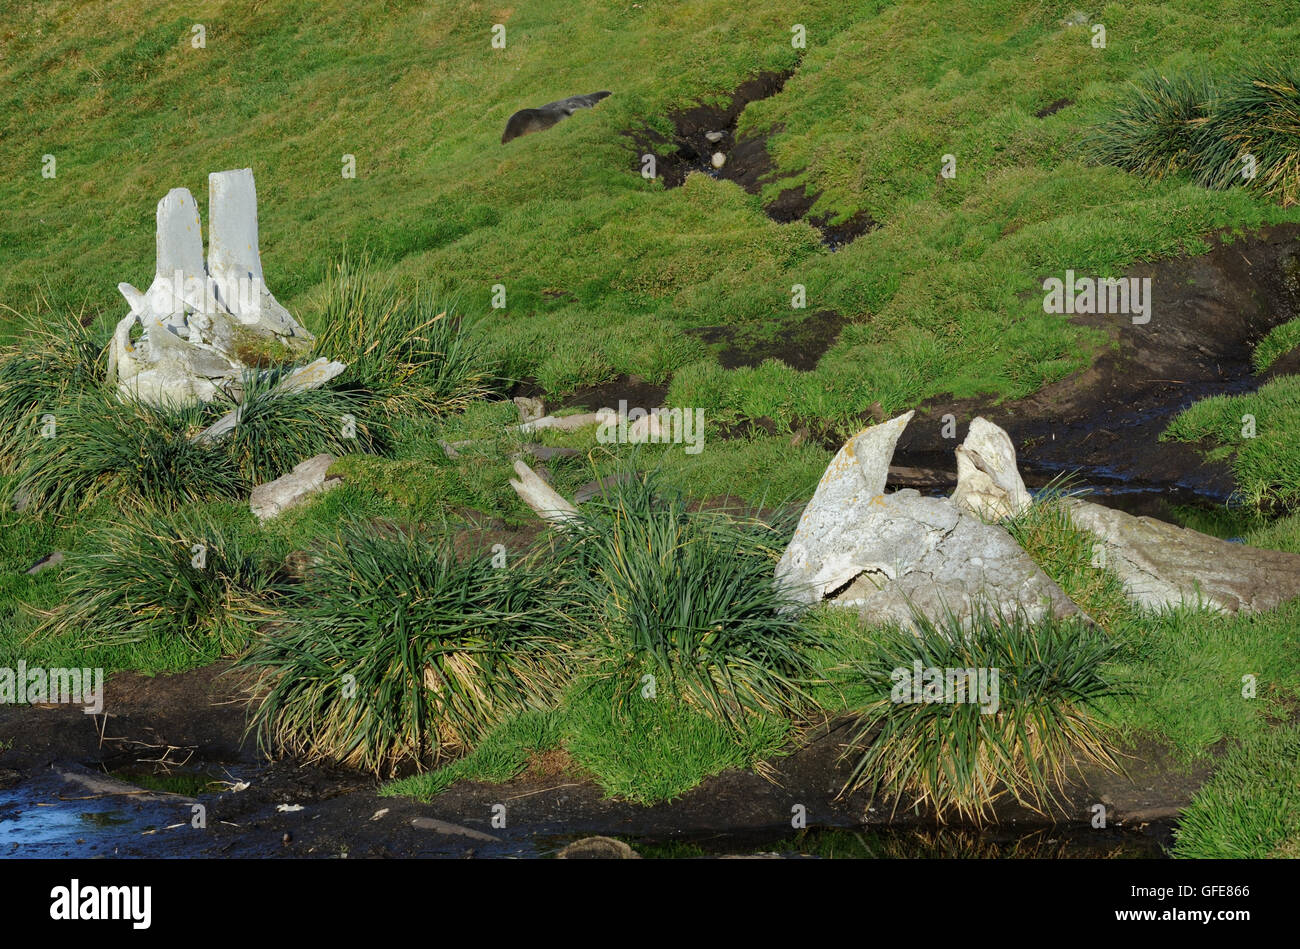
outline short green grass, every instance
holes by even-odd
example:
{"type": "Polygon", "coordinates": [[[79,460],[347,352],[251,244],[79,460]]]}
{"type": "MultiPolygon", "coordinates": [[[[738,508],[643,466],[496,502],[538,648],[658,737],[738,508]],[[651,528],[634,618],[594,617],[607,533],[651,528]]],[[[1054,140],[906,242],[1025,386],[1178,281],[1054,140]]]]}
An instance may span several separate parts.
{"type": "Polygon", "coordinates": [[[1270,857],[1297,857],[1300,849],[1300,729],[1291,725],[1260,736],[1232,750],[1181,817],[1174,848],[1176,857],[1246,859],[1270,857]]]}
{"type": "Polygon", "coordinates": [[[1041,309],[1034,291],[1044,274],[1065,269],[1113,275],[1135,261],[1199,250],[1208,231],[1298,217],[1260,195],[1141,178],[1079,161],[1077,140],[1109,111],[1129,79],[1151,69],[1282,56],[1297,46],[1300,28],[1289,12],[1244,1],[1178,0],[1105,10],[1108,48],[1094,49],[1088,28],[1063,25],[1069,3],[816,0],[796,12],[809,37],[805,51],[790,45],[796,13],[778,4],[590,4],[581,8],[546,0],[497,11],[450,4],[296,2],[273,14],[240,1],[181,16],[163,4],[100,0],[89,7],[62,1],[3,16],[3,154],[13,173],[0,182],[0,204],[23,211],[0,222],[0,300],[24,312],[84,302],[106,322],[123,313],[116,282],[146,283],[153,255],[154,201],[182,184],[204,201],[207,172],[249,165],[258,177],[263,256],[271,289],[313,328],[323,324],[315,293],[344,247],[367,251],[397,279],[455,293],[462,313],[483,318],[482,337],[508,375],[533,375],[554,394],[627,372],[673,382],[672,400],[716,413],[823,419],[843,426],[877,399],[891,412],[942,392],[1022,394],[1085,364],[1089,337],[1041,309]],[[884,226],[830,255],[805,224],[777,225],[737,186],[697,175],[676,191],[643,178],[626,130],[664,126],[666,112],[704,96],[716,101],[757,71],[795,68],[783,92],[747,110],[741,131],[777,130],[769,142],[778,169],[791,176],[764,191],[801,183],[822,196],[813,211],[841,218],[864,209],[884,226]],[[840,311],[851,323],[814,373],[801,374],[776,364],[715,374],[691,327],[765,325],[804,317],[790,306],[792,285],[806,286],[810,308],[840,311]],[[499,145],[500,126],[514,109],[597,87],[614,89],[611,98],[546,133],[499,145]],[[1044,120],[1033,112],[1062,96],[1076,104],[1044,120]],[[489,29],[498,20],[507,27],[507,49],[491,48],[489,29]],[[956,179],[938,176],[944,154],[958,157],[956,179]],[[190,45],[194,21],[207,27],[207,48],[190,45]],[[357,178],[342,177],[342,155],[357,156],[357,178]],[[506,287],[506,308],[490,307],[495,285],[506,287]],[[41,177],[45,154],[55,156],[57,177],[41,177]]]}
{"type": "Polygon", "coordinates": [[[1254,392],[1232,396],[1214,396],[1194,403],[1171,422],[1161,439],[1198,442],[1204,439],[1211,445],[1210,457],[1230,457],[1242,501],[1248,505],[1290,509],[1300,503],[1300,402],[1300,376],[1282,376],[1267,383],[1254,392]]]}

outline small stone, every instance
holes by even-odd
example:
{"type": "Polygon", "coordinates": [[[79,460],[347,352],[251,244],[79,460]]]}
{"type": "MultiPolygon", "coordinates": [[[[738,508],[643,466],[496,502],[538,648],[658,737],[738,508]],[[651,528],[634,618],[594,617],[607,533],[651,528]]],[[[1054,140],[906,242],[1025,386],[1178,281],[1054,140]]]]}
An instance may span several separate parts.
{"type": "Polygon", "coordinates": [[[56,551],[39,560],[39,561],[26,571],[26,575],[36,575],[47,569],[57,566],[63,562],[65,558],[65,554],[60,551],[56,551]]]}
{"type": "Polygon", "coordinates": [[[472,839],[497,842],[498,838],[471,828],[429,817],[420,817],[412,820],[412,826],[417,829],[430,831],[442,835],[449,835],[464,836],[472,839]]]}
{"type": "Polygon", "coordinates": [[[602,836],[592,836],[571,842],[556,855],[557,859],[642,859],[627,843],[613,838],[602,836]]]}
{"type": "Polygon", "coordinates": [[[716,169],[720,169],[726,164],[726,156],[721,152],[714,152],[711,158],[712,166],[716,169]]]}
{"type": "Polygon", "coordinates": [[[582,453],[573,448],[535,444],[527,444],[522,447],[525,452],[540,461],[548,461],[555,458],[578,457],[582,453]]]}
{"type": "Polygon", "coordinates": [[[705,138],[709,143],[714,144],[718,143],[725,137],[725,133],[718,131],[711,131],[706,133],[705,134],[705,138]]]}
{"type": "Polygon", "coordinates": [[[521,423],[528,423],[544,417],[545,413],[544,404],[540,399],[527,397],[514,397],[513,401],[519,412],[521,423]]]}

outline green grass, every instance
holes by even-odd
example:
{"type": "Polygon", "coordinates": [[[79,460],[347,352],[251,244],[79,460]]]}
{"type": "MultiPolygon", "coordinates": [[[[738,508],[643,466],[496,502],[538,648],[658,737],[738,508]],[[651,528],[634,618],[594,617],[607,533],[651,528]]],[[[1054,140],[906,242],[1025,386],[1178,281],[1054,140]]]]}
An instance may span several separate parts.
{"type": "Polygon", "coordinates": [[[580,518],[565,530],[573,539],[559,555],[574,583],[575,616],[585,627],[596,674],[613,684],[617,707],[635,707],[649,684],[720,723],[741,727],[748,716],[797,712],[805,699],[804,686],[813,669],[810,655],[819,642],[799,620],[797,604],[773,584],[771,575],[793,525],[777,525],[709,510],[690,510],[683,495],[662,491],[654,473],[637,476],[629,475],[583,507],[580,518]]]}
{"type": "Polygon", "coordinates": [[[1293,725],[1267,733],[1231,751],[1180,818],[1174,849],[1175,856],[1192,858],[1251,859],[1270,857],[1296,857],[1300,849],[1300,730],[1293,725]]]}
{"type": "Polygon", "coordinates": [[[497,568],[485,551],[458,556],[447,534],[428,539],[417,531],[353,520],[344,523],[318,554],[303,584],[286,597],[283,616],[243,659],[262,674],[263,696],[250,723],[267,749],[297,753],[310,760],[329,759],[377,773],[410,762],[421,764],[470,749],[511,712],[549,706],[567,679],[566,658],[574,639],[567,617],[545,603],[554,596],[553,576],[525,565],[497,568]]]}
{"type": "Polygon", "coordinates": [[[1275,326],[1255,347],[1252,356],[1252,364],[1256,372],[1264,372],[1274,364],[1277,359],[1293,350],[1296,346],[1300,346],[1300,317],[1275,326]]]}
{"type": "Polygon", "coordinates": [[[561,739],[561,717],[557,709],[526,711],[511,717],[488,733],[469,753],[430,771],[390,782],[382,787],[381,793],[389,795],[405,795],[428,800],[460,780],[504,783],[521,773],[532,758],[557,746],[561,739]]]}
{"type": "Polygon", "coordinates": [[[729,768],[750,768],[776,754],[789,736],[789,723],[775,715],[748,716],[739,730],[724,726],[670,694],[661,693],[652,700],[638,696],[630,700],[618,693],[616,682],[596,683],[572,698],[568,707],[568,734],[564,745],[577,764],[609,795],[645,804],[673,800],[711,776],[729,768]]]}
{"type": "Polygon", "coordinates": [[[1205,438],[1211,446],[1211,457],[1230,456],[1241,500],[1250,506],[1288,509],[1300,503],[1300,377],[1284,376],[1270,381],[1254,392],[1235,396],[1214,396],[1195,403],[1175,418],[1161,436],[1162,440],[1198,442],[1205,438]],[[1250,420],[1247,416],[1253,417],[1253,435],[1250,420]]]}
{"type": "Polygon", "coordinates": [[[608,795],[644,804],[674,800],[704,780],[729,768],[751,768],[780,753],[790,734],[790,724],[776,716],[750,717],[741,733],[710,719],[667,694],[626,704],[611,682],[586,677],[567,691],[555,709],[544,712],[524,712],[509,719],[488,735],[472,752],[439,768],[385,785],[382,793],[429,799],[459,780],[503,782],[519,776],[536,755],[559,748],[567,753],[579,777],[589,775],[608,795]]]}
{"type": "Polygon", "coordinates": [[[1072,769],[1085,762],[1118,769],[1109,742],[1109,730],[1098,713],[1103,701],[1126,692],[1107,667],[1122,646],[1098,628],[1078,621],[1029,621],[1021,614],[1002,615],[987,609],[979,614],[965,635],[956,616],[938,623],[918,616],[916,633],[895,626],[874,632],[865,660],[853,665],[846,674],[866,681],[871,699],[858,710],[858,727],[844,754],[855,761],[846,790],[866,789],[870,798],[909,796],[943,820],[953,814],[970,819],[983,820],[1003,794],[1041,812],[1053,803],[1072,769]],[[924,670],[977,670],[945,696],[946,680],[940,680],[934,695],[915,680],[915,662],[924,670]],[[978,693],[973,674],[987,676],[978,693]],[[914,688],[904,688],[899,675],[906,675],[914,688]]]}
{"type": "Polygon", "coordinates": [[[7,42],[1,137],[13,174],[0,184],[3,206],[24,209],[0,224],[0,300],[27,313],[43,289],[54,307],[85,303],[106,322],[123,313],[117,281],[142,282],[153,258],[153,203],[171,187],[186,185],[202,200],[208,171],[250,165],[258,176],[262,249],[270,288],[316,332],[329,321],[319,293],[344,247],[361,248],[400,281],[454,297],[505,376],[533,375],[554,393],[626,372],[673,382],[673,401],[725,413],[820,419],[843,426],[878,399],[890,413],[939,392],[1024,394],[1085,364],[1089,337],[1024,296],[1050,271],[1115,274],[1136,261],[1199,249],[1208,230],[1296,218],[1263,196],[1240,189],[1209,193],[1185,181],[1154,182],[1079,161],[1077,142],[1138,76],[1201,64],[1281,59],[1300,37],[1294,17],[1247,1],[1176,0],[1108,13],[1109,48],[1092,49],[1087,29],[1063,25],[1067,4],[813,1],[798,11],[811,39],[802,53],[789,46],[790,12],[766,1],[739,11],[720,1],[574,9],[555,0],[535,0],[508,13],[508,49],[491,49],[486,14],[453,4],[291,3],[273,15],[238,2],[210,15],[208,49],[189,46],[189,19],[171,15],[164,4],[100,0],[88,7],[58,2],[0,19],[7,42]],[[757,71],[798,68],[783,91],[746,111],[741,131],[768,131],[776,168],[792,177],[767,186],[765,197],[796,183],[821,196],[813,212],[839,218],[864,209],[885,226],[832,255],[806,224],[777,225],[736,185],[699,176],[673,191],[637,175],[639,157],[621,131],[665,124],[665,113],[703,96],[715,102],[757,71]],[[720,384],[687,397],[709,354],[686,330],[703,325],[764,326],[805,317],[788,305],[792,284],[807,286],[810,307],[841,312],[851,323],[813,374],[772,365],[723,373],[720,384]],[[499,145],[500,126],[514,110],[587,88],[614,88],[611,98],[544,134],[499,145]],[[1045,120],[1033,112],[1062,96],[1076,104],[1045,120]],[[937,178],[943,153],[959,156],[957,179],[937,178]],[[357,178],[340,176],[342,154],[357,155],[357,178]],[[57,178],[41,178],[41,155],[57,156],[57,178]],[[75,16],[105,25],[93,37],[71,25],[75,16]],[[507,287],[507,307],[491,308],[494,285],[507,287]]]}
{"type": "Polygon", "coordinates": [[[1085,613],[1107,631],[1116,630],[1133,618],[1134,612],[1125,595],[1122,583],[1112,570],[1100,566],[1093,550],[1099,539],[1074,525],[1060,499],[1069,493],[1068,481],[1042,492],[1031,506],[1005,523],[1006,528],[1021,546],[1085,613]]]}

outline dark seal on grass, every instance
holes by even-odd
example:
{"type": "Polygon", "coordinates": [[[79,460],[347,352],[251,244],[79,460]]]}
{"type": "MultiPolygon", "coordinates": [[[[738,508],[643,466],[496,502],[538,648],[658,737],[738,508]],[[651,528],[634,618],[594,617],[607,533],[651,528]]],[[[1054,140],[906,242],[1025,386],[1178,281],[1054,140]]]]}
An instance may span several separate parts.
{"type": "Polygon", "coordinates": [[[608,91],[601,91],[591,94],[574,96],[535,108],[522,109],[513,114],[508,121],[500,142],[505,144],[517,137],[548,129],[569,116],[578,109],[594,107],[600,100],[612,94],[608,91]]]}

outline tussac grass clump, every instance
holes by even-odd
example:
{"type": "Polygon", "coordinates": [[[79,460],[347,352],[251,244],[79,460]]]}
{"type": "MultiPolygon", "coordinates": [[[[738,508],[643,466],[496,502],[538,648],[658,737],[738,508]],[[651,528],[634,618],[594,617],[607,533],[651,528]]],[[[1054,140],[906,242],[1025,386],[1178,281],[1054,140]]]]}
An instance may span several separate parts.
{"type": "Polygon", "coordinates": [[[94,533],[82,551],[69,555],[63,579],[71,595],[42,625],[40,632],[57,636],[75,632],[87,644],[109,646],[177,636],[198,650],[215,641],[224,655],[233,655],[246,647],[257,627],[273,615],[277,590],[271,570],[227,532],[200,517],[183,513],[159,520],[156,515],[134,514],[94,533]]]}
{"type": "Polygon", "coordinates": [[[1132,84],[1129,91],[1089,141],[1086,149],[1095,161],[1157,179],[1185,173],[1206,187],[1222,190],[1237,186],[1256,188],[1287,207],[1300,202],[1300,79],[1292,66],[1270,64],[1216,83],[1202,73],[1148,76],[1132,84]]]}
{"type": "Polygon", "coordinates": [[[40,438],[41,417],[47,413],[53,413],[73,397],[102,385],[99,363],[106,341],[98,331],[82,326],[79,315],[62,311],[46,322],[25,320],[20,343],[0,348],[0,473],[13,473],[40,438]]]}
{"type": "Polygon", "coordinates": [[[379,536],[365,524],[347,521],[321,551],[302,586],[286,600],[284,620],[250,651],[244,662],[263,671],[264,697],[250,721],[263,746],[300,754],[311,760],[329,759],[375,772],[471,748],[510,713],[550,706],[566,680],[566,661],[573,639],[571,622],[553,605],[558,592],[553,577],[524,565],[496,569],[488,553],[458,560],[446,534],[431,543],[413,532],[392,529],[391,536],[379,536]]]}
{"type": "Polygon", "coordinates": [[[1071,494],[1068,478],[1055,482],[1039,493],[1031,506],[1006,521],[1004,526],[1016,541],[1058,586],[1090,617],[1109,632],[1114,632],[1133,617],[1133,610],[1127,599],[1122,582],[1113,570],[1097,565],[1095,555],[1098,538],[1074,525],[1062,501],[1071,494]]]}
{"type": "MultiPolygon", "coordinates": [[[[385,427],[369,419],[370,400],[363,394],[324,388],[276,393],[277,374],[269,374],[263,378],[253,371],[244,377],[237,425],[216,442],[235,462],[246,479],[253,483],[268,481],[285,474],[300,462],[322,452],[344,455],[356,452],[373,453],[384,447],[387,440],[385,427]]],[[[233,401],[227,399],[221,407],[228,410],[236,407],[233,401]]]]}
{"type": "Polygon", "coordinates": [[[1159,180],[1197,167],[1198,160],[1194,148],[1198,141],[1198,132],[1214,109],[1215,91],[1209,77],[1203,74],[1149,75],[1131,83],[1111,116],[1085,144],[1086,151],[1096,161],[1159,180]]]}
{"type": "Polygon", "coordinates": [[[319,293],[324,305],[318,319],[321,325],[315,352],[347,363],[346,386],[367,391],[387,413],[395,415],[421,413],[444,415],[459,410],[490,392],[490,375],[482,348],[462,320],[417,290],[409,297],[400,291],[391,276],[382,276],[366,256],[356,261],[344,256],[329,271],[319,293]]]}
{"type": "Polygon", "coordinates": [[[716,721],[736,725],[754,715],[796,711],[806,699],[802,682],[813,673],[809,653],[820,644],[814,632],[800,623],[797,604],[771,582],[782,547],[783,533],[756,519],[735,518],[717,511],[690,510],[680,494],[659,494],[657,478],[626,473],[613,488],[584,506],[581,518],[565,529],[572,537],[562,556],[574,583],[575,611],[587,630],[597,676],[617,682],[617,702],[638,701],[650,675],[656,692],[669,692],[716,721]]]}
{"type": "Polygon", "coordinates": [[[1292,66],[1268,65],[1253,75],[1238,77],[1230,84],[1204,124],[1198,129],[1195,144],[1198,180],[1209,187],[1226,188],[1241,184],[1260,189],[1286,206],[1300,204],[1300,76],[1292,66]],[[1250,155],[1255,160],[1254,178],[1243,177],[1244,157],[1250,155]]]}
{"type": "Polygon", "coordinates": [[[940,821],[955,812],[960,818],[985,819],[996,801],[1006,794],[1040,812],[1055,801],[1071,764],[1086,760],[1119,769],[1110,749],[1108,728],[1096,716],[1096,704],[1120,692],[1104,668],[1119,652],[1119,645],[1098,628],[1075,621],[1045,620],[1032,624],[1020,613],[1005,616],[986,609],[979,612],[965,630],[953,615],[938,623],[916,615],[916,633],[893,625],[873,634],[868,654],[853,665],[852,676],[869,684],[874,696],[857,710],[859,725],[844,755],[857,758],[845,792],[867,788],[871,797],[908,795],[933,809],[940,821]],[[912,682],[918,661],[922,670],[938,670],[944,691],[926,695],[923,682],[912,682]],[[949,684],[947,670],[977,670],[976,678],[958,676],[949,684]],[[979,689],[979,670],[984,674],[984,690],[979,689]]]}
{"type": "Polygon", "coordinates": [[[196,501],[243,498],[254,484],[281,476],[301,461],[323,451],[341,454],[383,451],[390,437],[386,425],[372,418],[372,400],[364,393],[327,389],[274,392],[280,373],[245,374],[238,424],[228,434],[198,442],[194,438],[236,404],[230,398],[191,407],[158,406],[122,398],[98,377],[99,340],[73,320],[60,325],[33,334],[34,341],[0,356],[0,470],[11,468],[19,474],[18,489],[28,494],[35,506],[62,512],[85,509],[104,497],[126,507],[141,503],[167,509],[196,501]]]}
{"type": "Polygon", "coordinates": [[[167,509],[211,498],[234,499],[247,495],[250,485],[222,444],[198,444],[191,437],[202,429],[205,416],[201,407],[187,408],[156,407],[137,401],[119,402],[112,393],[102,392],[85,393],[54,412],[53,437],[40,438],[26,455],[19,471],[19,489],[29,494],[35,506],[65,512],[84,509],[104,495],[124,506],[145,504],[167,509]]]}

